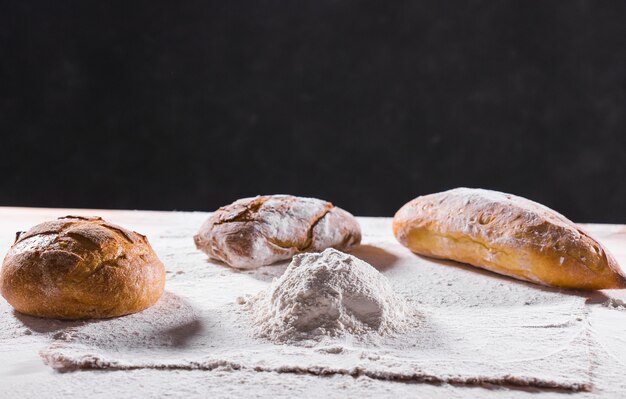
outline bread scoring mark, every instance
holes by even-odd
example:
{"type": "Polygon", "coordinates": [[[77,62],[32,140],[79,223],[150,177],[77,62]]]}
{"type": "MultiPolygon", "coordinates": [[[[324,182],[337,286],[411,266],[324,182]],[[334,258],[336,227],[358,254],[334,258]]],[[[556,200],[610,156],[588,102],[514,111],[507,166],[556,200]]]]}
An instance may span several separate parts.
{"type": "Polygon", "coordinates": [[[127,241],[130,243],[135,243],[138,241],[132,235],[133,233],[141,237],[146,241],[148,241],[146,237],[138,233],[134,232],[132,233],[118,226],[108,223],[107,224],[106,222],[101,225],[103,226],[111,230],[112,230],[120,235],[127,241]]]}
{"type": "Polygon", "coordinates": [[[313,233],[314,229],[329,213],[334,207],[332,204],[328,203],[330,205],[326,207],[325,211],[315,219],[309,226],[307,232],[307,236],[305,244],[302,248],[297,249],[301,251],[305,251],[310,248],[313,242],[313,233]]]}
{"type": "Polygon", "coordinates": [[[15,237],[14,244],[18,242],[20,238],[21,235],[25,233],[24,231],[19,231],[15,233],[15,237]]]}
{"type": "MultiPolygon", "coordinates": [[[[96,222],[94,223],[85,223],[77,222],[79,230],[83,226],[90,226],[92,225],[101,226],[118,234],[125,240],[133,244],[137,243],[136,237],[133,237],[132,233],[123,228],[105,221],[100,217],[95,216],[91,217],[84,216],[67,216],[58,219],[75,219],[86,222],[96,222]]],[[[82,235],[87,239],[91,239],[95,244],[101,245],[100,239],[93,234],[90,228],[85,228],[86,233],[82,235]]],[[[139,236],[143,237],[145,242],[146,237],[136,233],[139,236]]],[[[110,239],[114,237],[106,237],[110,239]]]]}
{"type": "Polygon", "coordinates": [[[306,231],[304,244],[298,245],[290,245],[287,243],[268,236],[261,231],[259,233],[266,241],[281,249],[294,250],[301,252],[305,252],[309,250],[313,243],[313,232],[315,228],[328,214],[331,210],[335,208],[331,203],[325,201],[325,209],[311,221],[307,221],[308,226],[306,231]]]}
{"type": "Polygon", "coordinates": [[[66,236],[71,238],[77,242],[83,247],[88,250],[94,250],[101,249],[104,243],[96,238],[88,236],[85,232],[73,230],[65,233],[66,236]]]}
{"type": "Polygon", "coordinates": [[[261,196],[248,199],[247,203],[245,199],[236,202],[230,205],[219,208],[217,212],[219,214],[218,219],[213,223],[216,225],[227,223],[255,221],[255,217],[262,206],[269,200],[270,196],[261,196]],[[237,207],[243,207],[239,211],[237,207]]]}
{"type": "Polygon", "coordinates": [[[17,242],[20,242],[32,237],[42,235],[49,235],[58,234],[62,231],[69,226],[73,225],[73,222],[68,222],[52,221],[42,223],[21,234],[17,242]]]}
{"type": "Polygon", "coordinates": [[[69,219],[74,219],[86,221],[100,221],[104,220],[100,217],[96,216],[84,216],[66,215],[68,216],[59,217],[58,220],[69,219]]]}
{"type": "Polygon", "coordinates": [[[50,233],[51,234],[38,234],[26,237],[23,234],[20,238],[20,240],[13,244],[10,250],[12,252],[36,251],[41,248],[48,246],[56,242],[57,236],[50,233]]]}

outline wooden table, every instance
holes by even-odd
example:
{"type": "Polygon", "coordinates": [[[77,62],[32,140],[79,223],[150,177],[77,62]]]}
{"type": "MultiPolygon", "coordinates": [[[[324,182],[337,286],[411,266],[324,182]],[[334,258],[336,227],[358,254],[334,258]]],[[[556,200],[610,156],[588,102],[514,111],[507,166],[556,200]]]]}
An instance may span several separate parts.
{"type": "MultiPolygon", "coordinates": [[[[458,385],[396,382],[341,375],[322,377],[304,374],[287,374],[247,371],[215,371],[151,370],[56,372],[42,363],[35,345],[20,347],[2,326],[16,321],[14,312],[0,313],[0,398],[81,397],[99,398],[146,397],[231,397],[235,396],[302,397],[339,397],[354,396],[459,398],[464,397],[504,398],[509,397],[549,398],[570,396],[583,398],[600,397],[626,397],[626,308],[619,310],[626,297],[624,292],[613,291],[608,293],[588,293],[588,303],[599,303],[611,297],[613,308],[601,308],[591,315],[593,322],[592,334],[607,346],[606,352],[595,355],[591,374],[593,389],[589,392],[567,392],[509,387],[482,387],[458,385]]],[[[206,213],[22,208],[0,207],[0,254],[4,254],[12,243],[16,231],[25,230],[42,221],[66,215],[98,215],[113,222],[141,232],[166,228],[169,220],[187,221],[196,225],[207,217],[206,213]]],[[[614,225],[586,224],[587,230],[609,248],[621,264],[626,265],[626,226],[614,225]]],[[[389,219],[359,218],[370,226],[388,226],[389,219]]],[[[43,346],[45,332],[31,329],[34,341],[40,334],[43,346]]],[[[383,231],[369,231],[370,234],[389,234],[383,231]]]]}

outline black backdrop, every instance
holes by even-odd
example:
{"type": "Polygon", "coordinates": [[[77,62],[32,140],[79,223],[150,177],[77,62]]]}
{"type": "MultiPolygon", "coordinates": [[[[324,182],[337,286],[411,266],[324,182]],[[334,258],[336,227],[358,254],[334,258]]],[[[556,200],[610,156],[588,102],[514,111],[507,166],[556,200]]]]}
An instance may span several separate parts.
{"type": "Polygon", "coordinates": [[[152,1],[138,2],[0,1],[0,131],[2,135],[0,205],[198,210],[210,210],[241,197],[265,193],[288,193],[325,198],[359,215],[390,215],[406,201],[418,195],[459,186],[492,188],[525,196],[549,205],[577,221],[626,222],[626,2],[620,1],[313,1],[152,1]]]}

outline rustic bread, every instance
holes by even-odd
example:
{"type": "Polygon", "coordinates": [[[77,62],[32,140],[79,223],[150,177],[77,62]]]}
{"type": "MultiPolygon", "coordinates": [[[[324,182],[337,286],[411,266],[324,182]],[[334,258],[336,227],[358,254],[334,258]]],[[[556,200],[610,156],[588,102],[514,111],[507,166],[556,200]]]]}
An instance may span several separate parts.
{"type": "Polygon", "coordinates": [[[360,243],[361,235],[360,227],[357,221],[352,215],[328,202],[317,199],[282,195],[272,195],[242,199],[219,209],[211,215],[194,238],[197,248],[206,253],[209,257],[223,262],[235,268],[246,269],[254,268],[284,260],[289,260],[293,255],[303,252],[318,252],[330,247],[341,250],[347,250],[360,243]]]}
{"type": "Polygon", "coordinates": [[[0,293],[17,311],[30,315],[50,318],[67,319],[105,318],[138,312],[151,306],[158,300],[164,290],[165,272],[163,265],[144,236],[109,223],[97,217],[86,217],[69,216],[37,225],[25,233],[18,233],[16,240],[5,257],[0,275],[0,293]]]}
{"type": "Polygon", "coordinates": [[[549,286],[578,289],[626,288],[626,279],[612,255],[599,243],[578,226],[555,211],[527,199],[504,193],[480,189],[458,188],[449,191],[418,197],[405,205],[397,212],[393,220],[393,230],[398,241],[416,253],[427,256],[453,260],[466,263],[508,276],[549,286]]]}

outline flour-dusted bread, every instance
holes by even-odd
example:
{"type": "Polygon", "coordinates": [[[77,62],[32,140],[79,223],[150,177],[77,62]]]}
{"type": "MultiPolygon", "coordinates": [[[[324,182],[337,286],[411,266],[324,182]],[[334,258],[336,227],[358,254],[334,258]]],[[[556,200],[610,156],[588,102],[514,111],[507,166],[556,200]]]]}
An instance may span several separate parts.
{"type": "Polygon", "coordinates": [[[206,253],[209,257],[223,262],[235,268],[246,269],[254,268],[290,259],[296,254],[303,252],[318,252],[328,248],[347,250],[360,243],[361,235],[360,227],[356,219],[349,213],[323,200],[285,195],[273,195],[242,199],[219,209],[211,215],[194,238],[197,248],[206,253]]]}
{"type": "Polygon", "coordinates": [[[393,230],[398,241],[414,252],[427,256],[463,262],[501,274],[544,285],[575,289],[593,289],[626,288],[626,279],[612,255],[598,242],[591,237],[582,229],[555,211],[527,199],[504,193],[480,189],[459,188],[448,191],[419,197],[404,205],[396,214],[393,221],[393,230]]]}
{"type": "Polygon", "coordinates": [[[0,293],[19,312],[30,315],[50,318],[67,319],[108,318],[138,312],[156,303],[164,290],[165,272],[163,265],[144,236],[109,223],[97,217],[86,217],[69,216],[37,225],[24,233],[18,233],[16,241],[6,255],[0,275],[0,293]]]}

